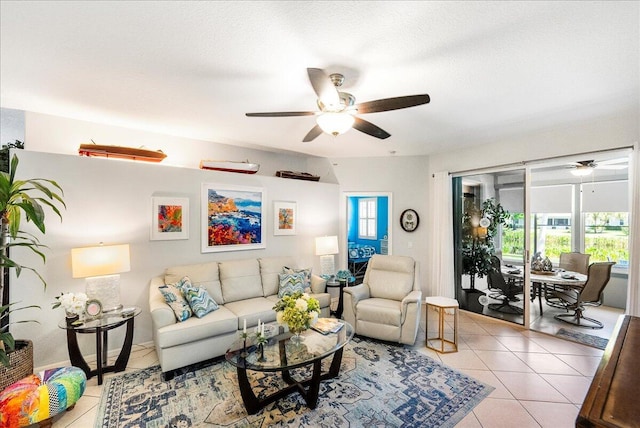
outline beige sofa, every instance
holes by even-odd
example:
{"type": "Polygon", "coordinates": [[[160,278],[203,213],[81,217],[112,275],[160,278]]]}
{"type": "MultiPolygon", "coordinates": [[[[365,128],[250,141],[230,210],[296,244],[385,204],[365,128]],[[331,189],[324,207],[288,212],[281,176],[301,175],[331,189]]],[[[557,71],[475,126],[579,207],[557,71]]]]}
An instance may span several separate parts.
{"type": "MultiPolygon", "coordinates": [[[[149,304],[153,325],[153,337],[163,374],[163,378],[170,379],[173,375],[173,370],[195,363],[223,355],[233,342],[238,339],[246,319],[247,328],[257,326],[258,320],[268,323],[276,321],[276,312],[272,309],[278,298],[279,276],[284,266],[296,268],[295,260],[290,257],[265,258],[212,262],[200,264],[177,266],[166,269],[165,274],[151,280],[149,294],[149,304]],[[175,283],[187,275],[194,285],[206,288],[209,294],[219,305],[218,309],[200,318],[194,316],[182,322],[178,322],[173,311],[167,303],[158,288],[163,285],[175,283]]],[[[319,300],[322,317],[329,317],[330,295],[326,292],[326,280],[312,274],[311,283],[312,295],[319,300]]]]}
{"type": "Polygon", "coordinates": [[[419,275],[417,263],[411,257],[384,255],[375,255],[369,260],[362,285],[344,288],[344,305],[343,318],[354,326],[356,334],[383,340],[411,345],[415,343],[420,322],[422,293],[418,282],[419,275]]]}

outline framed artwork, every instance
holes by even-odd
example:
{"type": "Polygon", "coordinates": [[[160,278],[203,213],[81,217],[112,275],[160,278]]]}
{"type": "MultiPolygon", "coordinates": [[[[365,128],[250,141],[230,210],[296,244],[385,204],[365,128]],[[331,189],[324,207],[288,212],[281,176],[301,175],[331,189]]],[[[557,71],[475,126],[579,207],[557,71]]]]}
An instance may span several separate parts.
{"type": "Polygon", "coordinates": [[[296,233],[297,207],[295,202],[274,201],[274,235],[295,235],[296,233]]]}
{"type": "Polygon", "coordinates": [[[223,184],[203,183],[201,191],[201,249],[202,253],[229,251],[259,249],[266,247],[265,237],[265,212],[264,207],[265,191],[261,188],[238,186],[223,184]]]}
{"type": "Polygon", "coordinates": [[[189,238],[189,199],[176,197],[152,197],[152,213],[151,240],[176,240],[189,238]]]}

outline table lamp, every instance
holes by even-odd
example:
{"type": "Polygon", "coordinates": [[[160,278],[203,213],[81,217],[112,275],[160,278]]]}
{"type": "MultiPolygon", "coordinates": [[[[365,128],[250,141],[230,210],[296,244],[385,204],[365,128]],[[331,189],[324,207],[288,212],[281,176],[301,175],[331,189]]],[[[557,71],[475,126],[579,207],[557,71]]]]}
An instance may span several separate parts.
{"type": "Polygon", "coordinates": [[[89,299],[96,299],[100,301],[104,312],[121,309],[120,298],[120,273],[130,271],[130,256],[128,244],[106,246],[101,244],[100,246],[77,248],[71,249],[72,273],[72,278],[86,278],[86,294],[89,299]]]}
{"type": "Polygon", "coordinates": [[[333,276],[335,273],[335,268],[334,255],[339,253],[337,236],[325,236],[315,238],[316,250],[316,255],[319,255],[321,260],[321,275],[329,275],[333,276]]]}

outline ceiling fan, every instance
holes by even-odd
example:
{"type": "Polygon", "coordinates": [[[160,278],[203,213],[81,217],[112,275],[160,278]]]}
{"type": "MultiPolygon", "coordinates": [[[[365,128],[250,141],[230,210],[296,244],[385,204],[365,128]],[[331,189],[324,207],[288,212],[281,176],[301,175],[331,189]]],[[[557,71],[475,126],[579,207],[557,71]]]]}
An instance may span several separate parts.
{"type": "Polygon", "coordinates": [[[584,176],[588,175],[592,173],[594,169],[618,170],[628,168],[628,161],[625,157],[620,159],[614,159],[596,162],[593,160],[589,160],[574,162],[570,163],[569,167],[573,175],[580,176],[584,176]]]}
{"type": "Polygon", "coordinates": [[[352,128],[364,133],[380,139],[387,139],[392,134],[367,121],[355,116],[355,114],[373,113],[406,108],[429,103],[430,99],[429,94],[412,95],[382,99],[355,104],[355,98],[352,94],[338,90],[344,82],[344,75],[337,73],[327,75],[324,70],[316,68],[307,68],[308,76],[311,84],[318,97],[317,104],[320,111],[302,111],[259,113],[245,113],[249,117],[266,117],[317,116],[317,123],[304,137],[303,142],[308,142],[313,140],[323,132],[336,136],[345,132],[352,128]]]}

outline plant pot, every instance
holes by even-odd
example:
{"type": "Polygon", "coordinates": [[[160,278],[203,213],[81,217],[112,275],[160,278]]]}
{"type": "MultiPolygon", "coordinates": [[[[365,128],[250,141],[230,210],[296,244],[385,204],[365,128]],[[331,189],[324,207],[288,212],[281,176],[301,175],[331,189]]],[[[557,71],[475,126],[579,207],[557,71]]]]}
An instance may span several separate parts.
{"type": "Polygon", "coordinates": [[[475,289],[462,289],[462,296],[461,308],[472,312],[479,313],[483,313],[484,306],[480,303],[478,299],[485,294],[483,291],[475,289]]]}
{"type": "Polygon", "coordinates": [[[4,390],[8,386],[32,374],[33,374],[33,343],[29,340],[15,340],[15,349],[7,354],[10,362],[9,366],[4,367],[0,367],[0,391],[4,390]]]}

